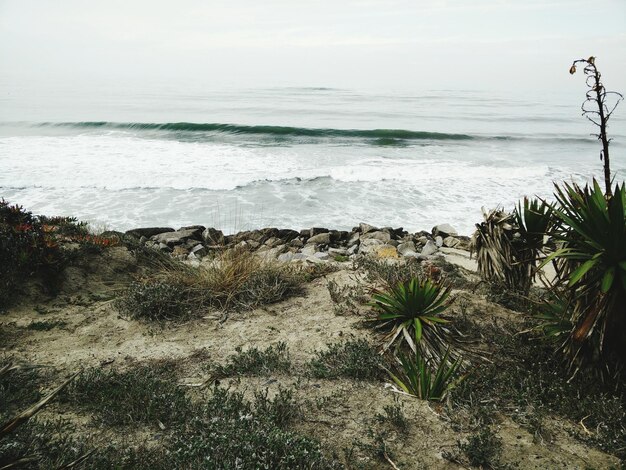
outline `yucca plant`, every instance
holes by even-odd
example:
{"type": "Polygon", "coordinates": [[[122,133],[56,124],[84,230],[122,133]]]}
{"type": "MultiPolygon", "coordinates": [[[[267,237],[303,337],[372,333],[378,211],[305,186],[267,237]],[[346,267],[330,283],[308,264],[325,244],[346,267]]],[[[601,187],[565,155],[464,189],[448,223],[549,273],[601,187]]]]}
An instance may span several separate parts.
{"type": "Polygon", "coordinates": [[[433,361],[426,361],[417,349],[412,355],[398,354],[399,365],[395,374],[389,370],[389,374],[395,384],[403,391],[418,398],[428,400],[442,401],[448,393],[463,377],[454,379],[462,363],[460,358],[451,363],[448,361],[449,349],[444,355],[438,366],[431,369],[431,365],[434,365],[433,361]]]}
{"type": "Polygon", "coordinates": [[[558,203],[552,210],[552,214],[559,222],[550,234],[563,245],[545,260],[544,264],[552,260],[562,261],[566,264],[559,288],[564,288],[571,306],[572,330],[566,347],[577,367],[586,362],[603,362],[616,360],[622,365],[626,363],[626,189],[624,184],[615,186],[612,196],[606,196],[595,179],[592,186],[581,187],[575,184],[555,185],[555,195],[558,203]]]}
{"type": "Polygon", "coordinates": [[[384,341],[384,349],[389,349],[395,342],[398,349],[404,341],[408,344],[413,351],[417,351],[418,346],[428,358],[436,357],[440,358],[447,347],[444,336],[447,332],[445,325],[448,321],[438,316],[448,308],[450,289],[439,282],[434,281],[428,278],[414,278],[409,281],[400,283],[387,291],[376,291],[373,296],[373,306],[378,315],[373,320],[379,328],[387,331],[384,341]]]}
{"type": "Polygon", "coordinates": [[[488,281],[501,283],[509,289],[527,296],[536,274],[536,263],[543,250],[544,244],[544,236],[548,229],[552,225],[550,205],[537,199],[524,198],[522,205],[521,201],[512,213],[508,213],[500,208],[489,211],[483,211],[484,221],[480,224],[476,224],[477,229],[473,236],[471,250],[476,253],[478,270],[482,277],[488,281]]]}

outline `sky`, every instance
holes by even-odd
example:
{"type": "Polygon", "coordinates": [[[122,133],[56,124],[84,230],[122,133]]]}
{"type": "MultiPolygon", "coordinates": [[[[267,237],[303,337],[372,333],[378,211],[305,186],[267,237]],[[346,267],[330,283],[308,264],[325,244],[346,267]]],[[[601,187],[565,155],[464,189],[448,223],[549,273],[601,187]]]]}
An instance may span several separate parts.
{"type": "Polygon", "coordinates": [[[188,0],[172,1],[150,0],[91,2],[80,0],[0,0],[0,87],[24,86],[46,88],[61,83],[71,86],[151,86],[155,84],[174,86],[196,85],[216,89],[228,87],[306,86],[398,90],[443,89],[466,90],[581,90],[581,83],[566,74],[573,59],[595,55],[608,88],[626,89],[626,0],[350,0],[250,0],[188,0]]]}

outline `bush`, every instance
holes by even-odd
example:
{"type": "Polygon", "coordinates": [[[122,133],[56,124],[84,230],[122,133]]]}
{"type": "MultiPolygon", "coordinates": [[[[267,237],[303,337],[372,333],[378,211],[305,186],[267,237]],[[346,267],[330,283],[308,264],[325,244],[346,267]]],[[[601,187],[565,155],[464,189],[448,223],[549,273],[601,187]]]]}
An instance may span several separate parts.
{"type": "Polygon", "coordinates": [[[215,373],[217,377],[227,377],[235,375],[263,375],[275,372],[287,372],[291,367],[291,361],[286,343],[280,341],[275,347],[272,345],[262,351],[256,348],[251,348],[244,352],[239,348],[237,348],[237,354],[230,357],[226,365],[217,367],[215,373]]]}
{"type": "Polygon", "coordinates": [[[155,424],[159,421],[165,424],[177,423],[187,419],[186,414],[190,411],[191,405],[183,388],[176,383],[175,371],[170,364],[136,366],[125,371],[111,370],[107,371],[97,368],[88,369],[76,379],[61,397],[62,400],[85,410],[95,413],[102,422],[111,425],[125,425],[139,423],[155,424]]]}
{"type": "Polygon", "coordinates": [[[401,283],[386,291],[377,291],[373,296],[373,306],[378,315],[370,321],[377,323],[377,327],[387,331],[384,348],[388,348],[397,342],[397,348],[405,341],[414,352],[419,348],[424,356],[441,358],[444,352],[448,349],[444,336],[447,332],[444,325],[448,321],[438,316],[448,308],[449,289],[442,284],[428,279],[414,278],[410,281],[401,283]]]}
{"type": "Polygon", "coordinates": [[[299,292],[301,286],[309,274],[287,266],[264,263],[252,253],[238,249],[232,249],[219,256],[211,264],[196,268],[170,258],[159,255],[151,258],[154,270],[148,278],[141,279],[131,285],[116,303],[118,310],[132,318],[144,318],[152,320],[168,320],[185,318],[207,308],[216,308],[228,311],[254,308],[282,300],[299,292]]]}
{"type": "Polygon", "coordinates": [[[612,364],[622,368],[626,363],[626,185],[616,185],[613,196],[606,196],[595,179],[591,187],[565,184],[563,188],[556,186],[556,196],[558,204],[551,212],[557,222],[550,234],[561,243],[561,248],[552,254],[547,261],[554,259],[561,263],[556,265],[561,274],[555,286],[555,292],[564,294],[571,309],[570,319],[573,328],[566,344],[566,350],[576,366],[595,364],[599,370],[603,365],[612,364]]]}
{"type": "Polygon", "coordinates": [[[373,380],[381,377],[382,365],[382,359],[374,347],[366,341],[361,339],[342,343],[329,344],[327,351],[317,351],[316,356],[308,365],[311,375],[316,378],[320,378],[333,379],[341,377],[346,377],[361,380],[373,380]]]}
{"type": "Polygon", "coordinates": [[[53,290],[58,286],[58,275],[63,268],[66,260],[54,239],[45,231],[45,227],[38,218],[17,205],[12,206],[4,200],[0,200],[0,307],[8,305],[15,296],[19,283],[23,280],[34,275],[42,276],[47,287],[53,290]]]}

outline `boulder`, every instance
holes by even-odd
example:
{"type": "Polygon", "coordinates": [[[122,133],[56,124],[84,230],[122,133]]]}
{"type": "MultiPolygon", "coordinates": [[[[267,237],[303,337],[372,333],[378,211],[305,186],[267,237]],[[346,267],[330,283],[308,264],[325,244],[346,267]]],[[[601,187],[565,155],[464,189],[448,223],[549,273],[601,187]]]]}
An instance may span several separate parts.
{"type": "Polygon", "coordinates": [[[286,252],[279,255],[277,259],[280,262],[289,262],[293,260],[295,258],[296,254],[290,252],[286,252]]]}
{"type": "Polygon", "coordinates": [[[450,236],[457,236],[458,232],[449,224],[441,224],[432,228],[431,234],[435,237],[439,235],[443,238],[450,236]]]}
{"type": "Polygon", "coordinates": [[[328,253],[324,252],[318,252],[314,253],[313,257],[319,260],[328,260],[330,257],[328,253]]]}
{"type": "Polygon", "coordinates": [[[310,236],[308,237],[313,237],[319,234],[327,233],[330,231],[329,230],[325,228],[314,227],[312,228],[311,228],[308,235],[310,236]]]}
{"type": "Polygon", "coordinates": [[[413,241],[408,241],[401,243],[397,246],[397,250],[400,255],[405,256],[414,256],[417,252],[417,250],[413,241]]]}
{"type": "Polygon", "coordinates": [[[330,233],[326,232],[324,233],[320,233],[316,235],[310,237],[307,241],[307,245],[310,244],[329,244],[330,242],[330,233]]]}
{"type": "Polygon", "coordinates": [[[207,248],[201,244],[199,244],[195,246],[190,250],[190,255],[192,254],[197,258],[201,258],[207,255],[208,253],[208,248],[207,248]]]}
{"type": "Polygon", "coordinates": [[[206,227],[201,225],[192,225],[190,226],[185,226],[178,229],[179,230],[197,229],[201,231],[204,231],[206,227]]]}
{"type": "Polygon", "coordinates": [[[328,250],[328,254],[332,256],[346,256],[347,254],[347,249],[345,248],[329,248],[328,250]]]}
{"type": "Polygon", "coordinates": [[[371,239],[366,239],[361,241],[359,248],[359,254],[367,254],[376,253],[377,249],[386,244],[382,241],[374,238],[369,238],[371,239]]]}
{"type": "Polygon", "coordinates": [[[430,256],[437,252],[438,248],[436,244],[433,241],[429,240],[424,246],[422,249],[420,254],[424,256],[430,256]]]}
{"type": "Polygon", "coordinates": [[[357,231],[350,236],[350,237],[347,242],[347,246],[350,247],[354,246],[358,246],[360,239],[360,235],[357,231]]]}
{"type": "Polygon", "coordinates": [[[391,237],[389,233],[385,231],[371,231],[361,235],[361,239],[362,241],[370,239],[374,239],[379,240],[386,243],[390,241],[391,237]]]}
{"type": "Polygon", "coordinates": [[[351,256],[357,253],[359,246],[358,244],[355,244],[348,248],[346,252],[348,256],[351,256]]]}
{"type": "Polygon", "coordinates": [[[277,234],[276,237],[282,240],[286,243],[291,241],[295,239],[300,236],[300,233],[294,230],[288,229],[280,229],[277,234]]]}
{"type": "Polygon", "coordinates": [[[304,242],[299,238],[296,238],[287,243],[290,246],[296,248],[301,248],[304,246],[304,242]]]}
{"type": "Polygon", "coordinates": [[[277,237],[272,237],[268,239],[267,239],[264,244],[270,248],[278,246],[282,244],[284,244],[283,240],[277,237]]]}
{"type": "Polygon", "coordinates": [[[446,247],[450,248],[454,248],[460,245],[461,241],[455,237],[449,236],[443,239],[443,245],[446,247]]]}
{"type": "Polygon", "coordinates": [[[149,227],[145,228],[138,228],[126,231],[125,234],[138,238],[143,237],[149,238],[156,235],[168,232],[174,232],[174,229],[169,227],[149,227]]]}
{"type": "Polygon", "coordinates": [[[365,223],[360,223],[359,226],[359,230],[361,234],[365,234],[369,232],[376,231],[378,231],[378,228],[375,227],[365,223]]]}
{"type": "Polygon", "coordinates": [[[201,240],[202,232],[198,229],[190,229],[186,230],[182,230],[163,233],[151,236],[151,240],[155,241],[159,243],[163,243],[169,246],[181,245],[189,239],[201,240]]]}
{"type": "Polygon", "coordinates": [[[438,248],[441,248],[443,245],[443,238],[439,235],[438,234],[435,238],[435,243],[438,248]]]}
{"type": "Polygon", "coordinates": [[[283,253],[286,249],[286,245],[281,245],[276,247],[267,249],[263,251],[260,250],[256,252],[258,256],[267,261],[277,260],[278,256],[283,253]]]}
{"type": "Polygon", "coordinates": [[[313,244],[308,244],[303,248],[301,249],[301,253],[307,256],[311,256],[318,251],[318,249],[317,245],[313,244]]]}
{"type": "Polygon", "coordinates": [[[202,233],[202,237],[205,242],[210,245],[225,245],[225,238],[222,231],[212,228],[205,228],[202,233]]]}

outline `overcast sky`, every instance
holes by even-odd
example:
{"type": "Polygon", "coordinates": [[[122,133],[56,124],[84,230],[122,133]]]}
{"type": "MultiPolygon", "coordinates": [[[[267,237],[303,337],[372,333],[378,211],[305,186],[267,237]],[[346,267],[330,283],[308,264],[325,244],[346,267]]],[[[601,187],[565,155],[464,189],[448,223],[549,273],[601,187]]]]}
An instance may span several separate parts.
{"type": "Polygon", "coordinates": [[[60,82],[78,86],[87,83],[122,85],[127,83],[199,85],[211,88],[227,87],[314,86],[401,90],[430,89],[488,89],[511,90],[538,87],[544,90],[581,89],[581,82],[566,74],[572,59],[595,54],[609,89],[626,89],[626,0],[334,0],[168,1],[0,0],[0,83],[5,87],[20,85],[42,86],[60,82]]]}

